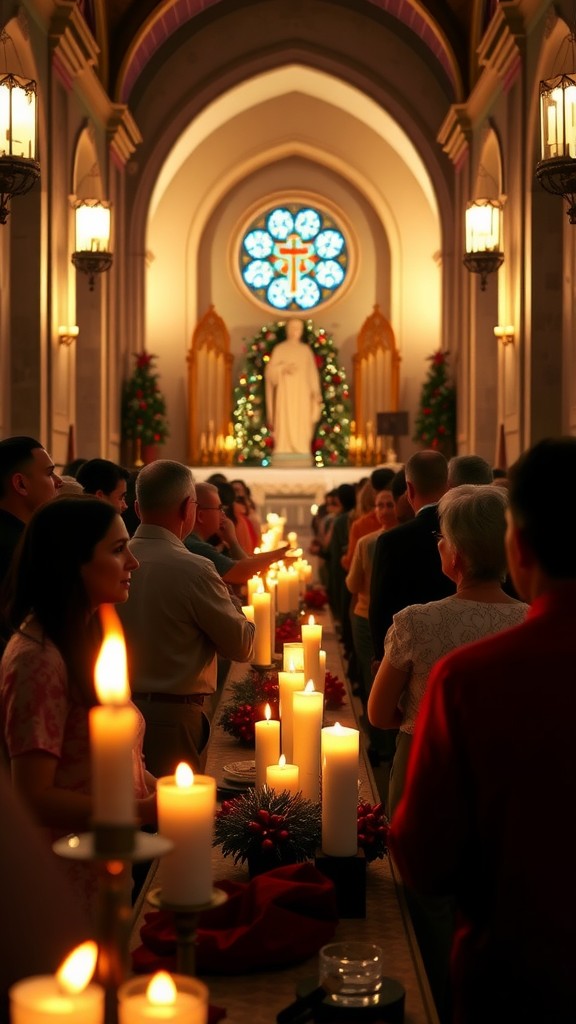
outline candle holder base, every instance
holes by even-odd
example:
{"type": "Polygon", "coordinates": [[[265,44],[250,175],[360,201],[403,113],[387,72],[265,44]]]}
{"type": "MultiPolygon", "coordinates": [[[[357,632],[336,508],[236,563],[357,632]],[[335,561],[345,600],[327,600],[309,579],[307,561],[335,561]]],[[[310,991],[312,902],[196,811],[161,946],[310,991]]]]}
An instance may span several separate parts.
{"type": "Polygon", "coordinates": [[[318,850],[315,857],[315,867],[334,883],[338,913],[341,918],[366,918],[366,859],[363,851],[359,849],[356,856],[338,857],[325,854],[322,850],[318,850]]]}
{"type": "Polygon", "coordinates": [[[64,859],[89,861],[94,860],[125,860],[131,863],[144,862],[164,855],[173,849],[172,841],[162,836],[136,831],[132,843],[132,848],[129,852],[125,849],[112,848],[112,843],[105,853],[101,847],[96,841],[96,833],[87,833],[67,835],[53,843],[53,849],[56,854],[64,859]]]}
{"type": "Polygon", "coordinates": [[[197,905],[186,906],[163,901],[161,887],[150,891],[147,897],[149,903],[159,909],[174,912],[176,938],[177,942],[177,971],[181,974],[191,977],[196,976],[196,939],[198,919],[202,912],[214,909],[227,901],[228,895],[221,889],[213,888],[211,898],[208,902],[197,905]]]}

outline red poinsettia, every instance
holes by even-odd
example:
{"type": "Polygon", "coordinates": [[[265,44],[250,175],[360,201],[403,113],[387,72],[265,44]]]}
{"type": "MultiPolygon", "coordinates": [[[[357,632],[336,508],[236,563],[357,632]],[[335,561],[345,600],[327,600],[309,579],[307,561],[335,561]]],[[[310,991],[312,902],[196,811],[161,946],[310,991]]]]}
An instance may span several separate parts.
{"type": "Polygon", "coordinates": [[[368,802],[362,801],[358,805],[357,811],[358,823],[358,846],[364,851],[365,857],[368,862],[378,858],[382,859],[387,851],[389,823],[384,813],[382,803],[372,805],[368,802]]]}
{"type": "Polygon", "coordinates": [[[335,710],[339,708],[344,704],[346,691],[344,684],[338,678],[327,670],[325,679],[324,698],[324,704],[327,709],[335,710]]]}
{"type": "Polygon", "coordinates": [[[309,587],[304,594],[304,603],[307,608],[319,610],[323,609],[327,603],[327,595],[325,589],[321,587],[309,587]]]}

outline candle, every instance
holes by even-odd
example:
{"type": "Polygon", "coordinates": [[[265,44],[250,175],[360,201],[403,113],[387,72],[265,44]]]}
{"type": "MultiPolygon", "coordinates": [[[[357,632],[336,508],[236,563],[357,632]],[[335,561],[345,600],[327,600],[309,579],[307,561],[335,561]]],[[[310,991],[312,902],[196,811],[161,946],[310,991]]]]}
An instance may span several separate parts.
{"type": "Polygon", "coordinates": [[[271,601],[270,594],[265,592],[255,592],[252,599],[254,610],[255,636],[254,643],[254,661],[256,665],[268,666],[271,662],[271,629],[270,606],[271,601]]]}
{"type": "Polygon", "coordinates": [[[95,968],[98,950],[95,942],[89,941],[84,943],[71,953],[61,966],[55,975],[44,975],[24,978],[10,988],[10,1016],[12,1024],[60,1024],[67,1019],[71,1023],[81,1019],[83,1024],[104,1024],[104,989],[99,985],[90,982],[95,968]]]}
{"type": "Polygon", "coordinates": [[[277,764],[269,765],[266,770],[266,783],[269,788],[275,789],[277,793],[282,793],[285,789],[293,796],[297,794],[299,790],[299,770],[297,765],[288,763],[285,756],[282,754],[277,764]]]}
{"type": "Polygon", "coordinates": [[[172,1024],[206,1024],[208,1017],[208,987],[196,978],[178,975],[171,975],[164,971],[159,971],[155,975],[133,978],[121,985],[118,991],[118,1004],[119,1024],[146,1024],[157,1021],[172,1024]]]}
{"type": "Polygon", "coordinates": [[[136,743],[138,719],[137,710],[129,703],[130,697],[127,674],[126,652],[121,623],[112,605],[103,605],[100,610],[104,631],[104,638],[95,668],[95,682],[97,695],[102,705],[90,709],[89,718],[92,781],[93,819],[95,823],[126,826],[134,823],[136,815],[133,776],[133,749],[136,743]]]}
{"type": "Polygon", "coordinates": [[[343,857],[356,855],[357,849],[358,764],[359,760],[359,730],[343,727],[337,722],[334,726],[323,728],[321,742],[322,778],[322,849],[326,855],[343,857]]]}
{"type": "Polygon", "coordinates": [[[326,651],[320,649],[319,654],[319,683],[316,687],[323,695],[325,692],[326,670],[326,651]]]}
{"type": "Polygon", "coordinates": [[[212,842],[216,795],[216,779],[205,775],[194,775],[187,764],[182,763],[177,766],[175,775],[159,778],[157,784],[158,814],[159,832],[174,842],[174,848],[162,861],[162,898],[165,903],[183,906],[196,906],[209,903],[212,896],[212,842]]]}
{"type": "Polygon", "coordinates": [[[304,651],[302,642],[287,642],[283,644],[283,667],[284,671],[288,671],[292,666],[295,671],[304,672],[304,651]]]}
{"type": "Polygon", "coordinates": [[[277,580],[269,575],[266,578],[266,588],[270,596],[271,647],[272,655],[276,648],[276,606],[277,584],[277,580]]]}
{"type": "Polygon", "coordinates": [[[288,570],[289,602],[289,611],[291,612],[299,610],[300,598],[300,581],[298,573],[292,568],[288,570]]]}
{"type": "Polygon", "coordinates": [[[303,690],[305,686],[305,679],[303,671],[295,671],[292,667],[291,671],[278,672],[281,730],[281,745],[283,753],[290,762],[293,757],[293,706],[292,697],[294,692],[303,690]]]}
{"type": "Polygon", "coordinates": [[[259,576],[255,575],[247,581],[247,605],[253,605],[253,594],[262,590],[263,590],[263,582],[259,576]]]}
{"type": "Polygon", "coordinates": [[[304,672],[306,680],[312,679],[317,690],[322,690],[320,672],[320,662],[319,655],[322,637],[322,625],[315,623],[314,616],[310,614],[307,626],[304,623],[301,628],[304,657],[304,672]]]}
{"type": "Polygon", "coordinates": [[[266,770],[268,766],[277,763],[280,755],[280,722],[276,720],[271,720],[271,710],[270,705],[266,703],[265,714],[265,720],[255,723],[255,784],[258,789],[266,783],[266,770]]]}
{"type": "Polygon", "coordinates": [[[290,574],[287,569],[283,568],[278,571],[277,584],[277,609],[279,613],[284,614],[289,613],[291,609],[290,602],[290,574]]]}
{"type": "Polygon", "coordinates": [[[320,764],[321,735],[324,701],[323,694],[315,690],[312,680],[308,680],[304,691],[293,693],[293,762],[298,765],[300,787],[304,798],[317,803],[320,798],[320,764]]]}
{"type": "Polygon", "coordinates": [[[242,606],[242,611],[244,615],[249,621],[254,622],[254,608],[252,604],[242,606]]]}
{"type": "Polygon", "coordinates": [[[287,533],[287,539],[289,543],[290,549],[295,549],[297,545],[297,536],[296,532],[292,531],[287,533]]]}

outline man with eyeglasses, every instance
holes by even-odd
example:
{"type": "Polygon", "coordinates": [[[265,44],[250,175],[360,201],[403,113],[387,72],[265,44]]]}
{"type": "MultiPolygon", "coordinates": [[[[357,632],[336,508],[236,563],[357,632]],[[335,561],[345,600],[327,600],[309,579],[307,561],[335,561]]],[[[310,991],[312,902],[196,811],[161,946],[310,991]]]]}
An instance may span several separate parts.
{"type": "Polygon", "coordinates": [[[288,549],[288,544],[276,549],[248,556],[238,543],[233,522],[226,516],[224,507],[220,502],[219,494],[216,486],[207,482],[196,483],[196,495],[198,502],[194,530],[185,539],[185,545],[192,554],[200,555],[212,561],[217,571],[225,583],[231,586],[242,585],[254,575],[266,569],[273,563],[282,559],[288,549]],[[225,554],[208,542],[209,537],[218,536],[227,547],[229,554],[225,554]]]}

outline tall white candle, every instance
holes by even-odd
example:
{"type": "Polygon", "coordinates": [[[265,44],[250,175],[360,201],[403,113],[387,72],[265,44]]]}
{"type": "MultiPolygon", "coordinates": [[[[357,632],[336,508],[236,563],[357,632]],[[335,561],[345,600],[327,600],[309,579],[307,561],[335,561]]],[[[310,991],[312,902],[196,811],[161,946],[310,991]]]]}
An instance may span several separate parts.
{"type": "Polygon", "coordinates": [[[266,703],[265,720],[255,723],[255,784],[258,789],[266,783],[266,770],[269,765],[277,763],[280,755],[280,721],[271,720],[271,710],[270,705],[266,703]]]}
{"type": "Polygon", "coordinates": [[[304,672],[304,651],[302,642],[287,642],[283,644],[283,667],[284,671],[289,671],[292,667],[295,671],[304,672]]]}
{"type": "Polygon", "coordinates": [[[174,849],[162,860],[162,896],[163,902],[181,906],[197,906],[210,902],[212,894],[212,844],[216,794],[215,778],[204,775],[194,775],[188,765],[182,763],[177,767],[175,775],[158,779],[157,788],[159,832],[174,842],[174,849]]]}
{"type": "Polygon", "coordinates": [[[289,580],[289,608],[290,612],[297,612],[299,608],[300,598],[300,582],[298,572],[291,568],[288,572],[289,580]]]}
{"type": "Polygon", "coordinates": [[[278,571],[277,582],[277,607],[278,613],[283,614],[291,612],[290,598],[291,600],[290,581],[290,574],[287,569],[282,568],[278,571]]]}
{"type": "Polygon", "coordinates": [[[322,729],[321,750],[322,772],[322,849],[326,855],[345,857],[356,855],[357,849],[358,766],[359,762],[359,732],[355,729],[344,727],[337,723],[333,726],[322,729]]]}
{"type": "Polygon", "coordinates": [[[323,694],[325,693],[326,671],[326,651],[320,649],[319,654],[319,682],[316,688],[323,694]]]}
{"type": "Polygon", "coordinates": [[[321,690],[320,663],[319,655],[322,638],[322,624],[315,624],[314,615],[309,616],[308,624],[303,624],[301,629],[304,657],[304,672],[306,680],[312,679],[316,690],[321,690]]]}
{"type": "Polygon", "coordinates": [[[269,575],[266,580],[266,587],[270,597],[270,610],[271,632],[271,643],[272,655],[276,648],[276,614],[277,592],[277,580],[269,575]]]}
{"type": "Polygon", "coordinates": [[[258,665],[270,665],[271,661],[271,630],[270,607],[270,594],[263,592],[255,592],[252,598],[254,610],[255,635],[254,652],[254,663],[258,665]]]}
{"type": "Polygon", "coordinates": [[[292,699],[294,692],[303,690],[305,685],[304,673],[291,670],[278,672],[281,731],[281,749],[287,760],[291,762],[293,758],[293,703],[292,699]]]}
{"type": "Polygon", "coordinates": [[[13,985],[9,991],[10,1005],[10,1017],[12,1024],[62,1024],[65,1020],[72,1024],[79,1019],[84,1024],[103,1024],[105,1008],[104,988],[90,981],[96,964],[97,952],[96,942],[87,942],[73,951],[55,975],[44,975],[25,978],[13,985]]]}
{"type": "Polygon", "coordinates": [[[277,793],[282,793],[285,789],[292,795],[296,795],[299,790],[299,770],[297,765],[288,763],[285,756],[281,755],[278,764],[274,764],[267,767],[266,772],[266,783],[269,788],[275,789],[277,793]]]}
{"type": "Polygon", "coordinates": [[[263,589],[263,580],[257,575],[247,580],[247,605],[253,605],[253,595],[263,589]]]}
{"type": "Polygon", "coordinates": [[[171,975],[164,971],[159,971],[155,975],[133,978],[121,985],[118,991],[118,1012],[119,1024],[151,1024],[151,1022],[160,1022],[168,1024],[206,1024],[208,1017],[208,989],[204,983],[195,978],[178,975],[171,975]]]}
{"type": "Polygon", "coordinates": [[[92,815],[95,824],[129,825],[134,823],[136,817],[133,772],[133,749],[136,742],[138,719],[137,711],[130,703],[130,693],[128,684],[126,652],[121,624],[112,606],[103,606],[101,613],[104,629],[104,638],[95,668],[96,693],[102,705],[91,708],[89,714],[93,808],[92,815]]]}
{"type": "Polygon", "coordinates": [[[320,798],[320,772],[321,768],[320,753],[324,698],[322,693],[316,691],[311,680],[306,685],[305,690],[293,693],[293,762],[299,767],[299,783],[304,798],[317,803],[320,798]]]}

